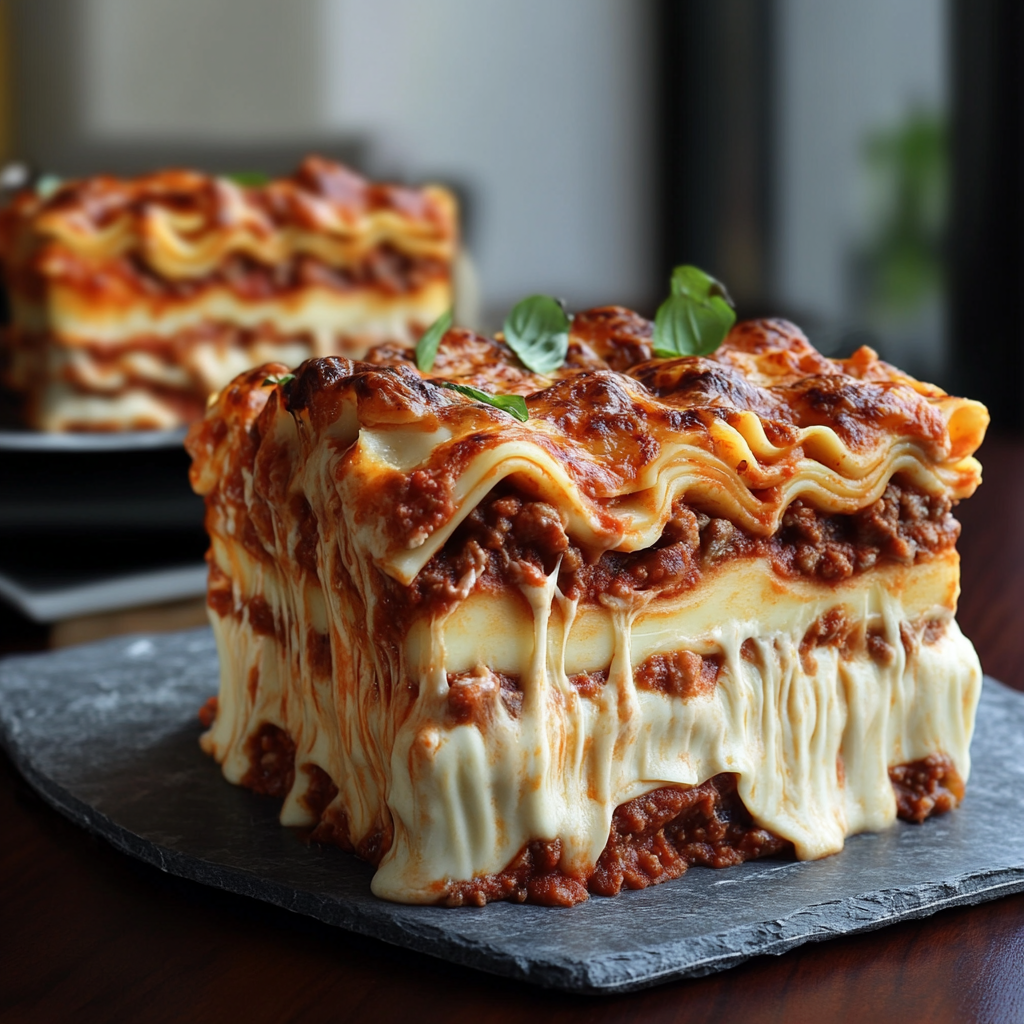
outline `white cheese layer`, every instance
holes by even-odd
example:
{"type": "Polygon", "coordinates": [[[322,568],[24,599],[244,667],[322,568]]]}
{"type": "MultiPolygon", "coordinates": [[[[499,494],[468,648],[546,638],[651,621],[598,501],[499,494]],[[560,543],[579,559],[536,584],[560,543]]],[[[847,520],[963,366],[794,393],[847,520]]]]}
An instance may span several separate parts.
{"type": "Polygon", "coordinates": [[[211,614],[221,655],[222,679],[218,717],[202,743],[237,783],[251,766],[246,742],[268,721],[286,730],[296,743],[296,781],[281,814],[285,824],[311,824],[299,799],[309,782],[304,766],[315,763],[331,776],[356,843],[384,822],[393,826],[393,841],[372,882],[376,895],[403,902],[436,902],[451,882],[502,871],[529,840],[561,839],[563,870],[590,873],[608,838],[613,811],[624,801],[666,784],[695,785],[723,771],[737,774],[739,795],[759,825],[793,842],[801,859],[840,851],[846,835],[891,825],[897,809],[887,769],[940,752],[948,754],[965,780],[970,772],[969,745],[982,674],[976,654],[953,621],[959,564],[953,551],[916,566],[889,566],[835,585],[778,579],[761,559],[728,562],[688,593],[670,600],[607,600],[599,606],[579,606],[558,593],[554,575],[543,584],[472,593],[445,615],[411,621],[404,644],[395,649],[372,638],[375,592],[369,562],[341,549],[325,555],[324,576],[340,583],[326,593],[305,575],[300,581],[214,537],[214,561],[231,578],[236,614],[211,614]],[[637,688],[633,670],[650,656],[683,650],[719,657],[722,666],[711,692],[685,698],[637,688]],[[449,673],[475,671],[485,681],[490,670],[518,677],[524,700],[518,716],[508,713],[494,685],[492,706],[480,724],[455,724],[449,710],[449,673]],[[847,650],[827,645],[801,652],[800,643],[817,618],[838,608],[856,628],[847,650]],[[257,594],[267,601],[279,624],[277,636],[257,635],[249,623],[246,601],[257,594]],[[329,634],[333,668],[321,675],[310,660],[310,636],[329,634]],[[568,676],[607,670],[607,681],[593,698],[579,695],[568,676]],[[875,661],[864,642],[867,631],[883,639],[892,657],[875,661]],[[931,643],[913,625],[928,621],[945,625],[931,643]]]}
{"type": "Polygon", "coordinates": [[[111,395],[80,392],[59,379],[44,388],[34,399],[32,410],[32,426],[36,429],[51,432],[86,429],[109,430],[154,429],[168,430],[183,426],[183,421],[179,410],[163,396],[147,388],[130,387],[111,395]]]}
{"type": "Polygon", "coordinates": [[[316,337],[314,356],[338,355],[361,356],[370,345],[386,340],[415,342],[409,323],[429,324],[451,304],[451,282],[440,278],[412,291],[395,294],[369,288],[340,291],[325,287],[310,286],[260,300],[239,298],[228,286],[210,286],[189,297],[135,295],[128,301],[98,301],[94,295],[64,286],[52,286],[46,311],[47,327],[69,347],[84,344],[117,346],[141,337],[167,338],[211,324],[228,324],[253,331],[270,324],[280,335],[309,333],[316,337]],[[365,339],[361,352],[339,351],[332,345],[339,333],[365,339]]]}

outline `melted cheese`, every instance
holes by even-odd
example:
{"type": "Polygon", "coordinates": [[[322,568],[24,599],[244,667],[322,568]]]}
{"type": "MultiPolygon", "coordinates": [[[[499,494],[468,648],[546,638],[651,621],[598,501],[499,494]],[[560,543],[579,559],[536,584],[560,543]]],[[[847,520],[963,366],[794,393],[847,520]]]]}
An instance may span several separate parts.
{"type": "Polygon", "coordinates": [[[249,769],[248,739],[266,721],[284,728],[296,742],[296,783],[281,812],[285,824],[312,824],[299,800],[308,779],[301,766],[315,763],[335,780],[354,838],[367,834],[380,819],[394,822],[394,842],[372,882],[376,894],[408,903],[440,899],[449,881],[501,871],[529,840],[560,838],[566,868],[592,869],[608,838],[613,810],[623,802],[665,784],[695,785],[720,772],[737,773],[739,794],[758,824],[793,842],[800,858],[815,858],[839,851],[846,835],[891,824],[897,811],[887,768],[940,751],[948,754],[965,780],[970,770],[969,745],[981,676],[976,656],[951,619],[958,577],[955,554],[916,569],[894,567],[835,588],[806,583],[783,589],[766,565],[757,560],[732,562],[691,596],[657,605],[641,599],[582,609],[559,594],[554,578],[501,595],[474,594],[448,615],[417,623],[391,670],[384,672],[350,601],[307,585],[300,589],[268,567],[218,545],[214,550],[233,576],[240,605],[244,588],[265,597],[290,626],[290,643],[254,634],[244,618],[212,616],[223,665],[219,716],[203,742],[235,782],[249,769]],[[448,673],[475,668],[518,674],[524,694],[521,716],[512,718],[496,695],[487,725],[453,725],[447,715],[448,673]],[[719,654],[723,665],[712,694],[685,698],[636,689],[633,669],[649,655],[680,650],[719,654]],[[836,608],[885,639],[894,651],[891,665],[874,662],[863,647],[845,658],[836,647],[816,648],[809,666],[799,643],[818,615],[836,608]],[[333,678],[317,677],[304,662],[302,636],[327,627],[332,638],[333,678]],[[939,641],[905,648],[899,627],[922,618],[946,624],[939,641]],[[609,678],[596,698],[582,698],[567,680],[570,673],[607,668],[609,678]],[[406,681],[406,693],[376,698],[381,678],[406,681]],[[754,661],[741,652],[748,638],[757,646],[754,661]]]}
{"type": "MultiPolygon", "coordinates": [[[[451,303],[451,286],[448,280],[435,280],[416,290],[392,295],[372,289],[356,289],[346,292],[311,286],[265,300],[243,300],[226,287],[210,287],[189,298],[136,296],[130,304],[111,302],[66,286],[52,288],[48,310],[50,329],[66,347],[97,346],[114,349],[140,339],[167,339],[201,328],[224,324],[240,330],[255,330],[268,325],[281,335],[312,334],[317,341],[313,355],[344,355],[360,359],[372,345],[388,340],[412,345],[423,326],[431,324],[451,303]],[[352,336],[352,343],[338,347],[338,336],[352,336]]],[[[229,376],[218,387],[228,384],[229,376]]]]}
{"type": "Polygon", "coordinates": [[[91,429],[104,431],[144,429],[170,430],[182,426],[180,411],[174,403],[146,388],[128,387],[113,395],[84,393],[58,380],[34,396],[30,420],[35,429],[54,432],[91,429]]]}

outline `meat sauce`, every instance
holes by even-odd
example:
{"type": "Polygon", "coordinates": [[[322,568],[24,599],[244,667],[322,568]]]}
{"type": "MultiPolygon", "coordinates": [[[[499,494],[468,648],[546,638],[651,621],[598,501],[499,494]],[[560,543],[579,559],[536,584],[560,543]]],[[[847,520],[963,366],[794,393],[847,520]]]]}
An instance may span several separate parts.
{"type": "Polygon", "coordinates": [[[187,301],[200,298],[203,293],[215,288],[227,289],[242,302],[261,302],[293,297],[296,292],[311,288],[319,288],[341,293],[372,289],[388,295],[397,295],[416,291],[432,281],[448,279],[451,270],[445,261],[431,257],[408,255],[385,243],[372,250],[358,262],[335,266],[307,254],[300,254],[271,266],[243,254],[228,257],[214,272],[201,276],[171,278],[154,271],[137,254],[104,263],[99,270],[91,261],[67,254],[61,258],[59,268],[51,268],[50,276],[80,291],[95,294],[97,302],[102,303],[113,294],[118,305],[127,297],[187,301]]]}
{"type": "MultiPolygon", "coordinates": [[[[614,897],[624,889],[640,889],[679,877],[693,866],[721,868],[764,857],[794,857],[792,844],[755,824],[737,792],[737,776],[724,772],[695,787],[663,786],[620,805],[614,811],[607,844],[589,874],[563,871],[561,841],[537,839],[526,844],[501,872],[450,883],[438,902],[453,907],[507,900],[553,906],[571,906],[586,900],[589,894],[614,897]]],[[[940,753],[889,769],[900,819],[918,823],[956,807],[963,798],[965,786],[949,756],[940,753]]],[[[304,769],[311,776],[302,803],[320,821],[306,834],[311,841],[334,844],[376,865],[392,843],[390,826],[373,828],[368,836],[353,842],[346,814],[332,804],[339,791],[327,773],[312,764],[304,769]]],[[[250,767],[241,783],[259,794],[283,798],[293,785],[295,745],[284,730],[265,723],[249,742],[250,767]]]]}
{"type": "Polygon", "coordinates": [[[949,757],[941,752],[920,760],[891,768],[889,773],[897,800],[897,814],[904,820],[920,823],[931,815],[944,813],[956,807],[962,801],[965,791],[965,784],[949,757]]]}
{"type": "Polygon", "coordinates": [[[411,607],[448,603],[461,593],[458,582],[475,572],[480,588],[500,588],[525,582],[538,583],[558,568],[558,585],[563,594],[586,603],[598,602],[603,594],[622,596],[650,590],[666,598],[697,586],[708,572],[735,558],[765,558],[781,578],[807,578],[826,583],[838,583],[887,561],[909,565],[955,547],[960,531],[949,498],[925,494],[897,476],[889,483],[881,499],[851,516],[823,513],[798,499],[784,513],[780,529],[767,538],[749,534],[726,519],[714,518],[678,502],[656,546],[637,552],[605,552],[593,564],[565,533],[557,509],[502,486],[468,515],[442,550],[431,559],[410,586],[391,596],[411,607]]]}

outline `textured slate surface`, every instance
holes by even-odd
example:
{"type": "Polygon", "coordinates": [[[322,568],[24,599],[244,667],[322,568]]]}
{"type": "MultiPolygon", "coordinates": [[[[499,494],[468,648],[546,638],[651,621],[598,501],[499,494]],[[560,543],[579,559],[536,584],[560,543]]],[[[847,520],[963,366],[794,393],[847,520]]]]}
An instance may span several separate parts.
{"type": "Polygon", "coordinates": [[[272,903],[343,928],[479,969],[554,988],[595,993],[621,991],[720,970],[755,956],[932,913],[945,907],[979,902],[1024,889],[1024,697],[987,678],[973,748],[975,763],[966,801],[958,811],[918,826],[899,824],[885,834],[853,837],[842,854],[817,862],[760,861],[720,871],[696,868],[675,882],[565,909],[500,904],[456,910],[389,904],[370,895],[371,868],[334,848],[308,846],[276,821],[277,802],[229,785],[198,747],[197,707],[217,689],[217,659],[209,630],[126,638],[40,655],[11,658],[0,664],[0,739],[31,784],[58,810],[136,857],[177,875],[272,903]]]}

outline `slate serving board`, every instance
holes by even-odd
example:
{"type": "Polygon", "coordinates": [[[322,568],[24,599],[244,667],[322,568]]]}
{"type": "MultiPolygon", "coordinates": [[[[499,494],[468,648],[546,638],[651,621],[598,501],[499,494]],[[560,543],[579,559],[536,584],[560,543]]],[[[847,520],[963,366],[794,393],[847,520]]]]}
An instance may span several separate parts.
{"type": "Polygon", "coordinates": [[[478,969],[552,988],[589,993],[620,992],[725,969],[757,954],[779,954],[790,948],[1024,890],[1024,696],[986,678],[973,749],[974,765],[966,799],[960,810],[917,826],[900,823],[884,834],[852,837],[842,854],[816,862],[759,861],[719,871],[694,867],[680,880],[563,910],[498,903],[481,909],[402,906],[378,900],[368,891],[372,868],[335,848],[309,845],[276,822],[278,802],[230,785],[198,747],[197,708],[217,689],[217,660],[211,632],[199,631],[116,639],[41,655],[12,657],[0,663],[0,739],[28,781],[56,809],[133,856],[176,875],[262,900],[349,930],[478,969]]]}

